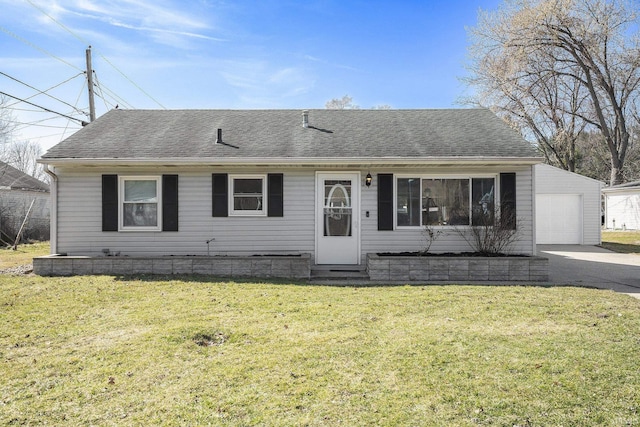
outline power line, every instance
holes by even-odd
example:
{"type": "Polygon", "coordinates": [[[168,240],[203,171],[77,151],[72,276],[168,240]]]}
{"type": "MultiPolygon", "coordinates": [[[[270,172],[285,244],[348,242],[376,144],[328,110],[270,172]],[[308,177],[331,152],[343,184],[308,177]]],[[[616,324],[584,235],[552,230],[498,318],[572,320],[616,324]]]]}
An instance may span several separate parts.
{"type": "MultiPolygon", "coordinates": [[[[59,133],[44,135],[40,135],[32,137],[31,139],[37,139],[48,138],[56,136],[60,136],[60,135],[64,136],[67,132],[59,132],[59,133]]],[[[80,128],[76,129],[73,130],[79,130],[80,128]]]]}
{"type": "Polygon", "coordinates": [[[61,120],[61,118],[59,117],[53,116],[49,116],[49,117],[32,121],[30,122],[23,122],[15,120],[9,120],[9,122],[25,126],[34,125],[48,121],[55,120],[61,120]]]}
{"type": "Polygon", "coordinates": [[[168,109],[158,101],[152,96],[143,89],[113,64],[105,57],[101,54],[99,54],[102,59],[110,65],[135,87],[153,101],[163,109],[168,109]]]}
{"type": "Polygon", "coordinates": [[[39,127],[48,128],[59,129],[63,129],[67,130],[68,126],[56,125],[48,125],[36,123],[11,122],[18,125],[21,125],[16,128],[16,131],[19,131],[28,127],[39,127]]]}
{"type": "MultiPolygon", "coordinates": [[[[49,88],[43,92],[47,92],[62,85],[79,76],[84,74],[84,71],[83,71],[68,79],[49,88]]],[[[17,104],[21,101],[18,101],[8,105],[5,107],[11,107],[17,104]]],[[[24,99],[26,100],[30,99],[38,95],[34,94],[24,99]]]]}
{"type": "MultiPolygon", "coordinates": [[[[76,105],[78,104],[80,97],[84,90],[86,82],[87,84],[89,80],[85,80],[80,91],[76,100],[76,105]]],[[[63,134],[64,135],[67,131],[68,127],[71,122],[70,120],[67,120],[63,134]]],[[[83,125],[84,127],[84,124],[83,125]]],[[[62,141],[62,138],[61,139],[62,141]]]]}
{"type": "MultiPolygon", "coordinates": [[[[128,81],[141,92],[161,107],[161,108],[165,109],[167,108],[158,101],[130,78],[103,55],[99,53],[99,56],[113,68],[119,73],[128,81]]],[[[91,45],[88,41],[84,39],[60,22],[54,18],[41,8],[35,4],[30,0],[26,1],[70,34],[79,40],[87,45],[91,45]]]]}
{"type": "Polygon", "coordinates": [[[104,96],[103,90],[102,89],[100,85],[98,80],[97,73],[93,73],[95,74],[94,79],[95,77],[95,85],[98,90],[99,93],[96,93],[96,95],[100,97],[103,101],[105,105],[105,109],[108,110],[109,108],[107,99],[104,96]]]}
{"type": "Polygon", "coordinates": [[[0,90],[0,95],[5,95],[20,101],[44,110],[58,115],[66,118],[80,122],[83,126],[87,124],[89,124],[88,123],[80,119],[75,118],[49,109],[45,107],[35,104],[20,98],[1,91],[0,90]]]}
{"type": "Polygon", "coordinates": [[[28,87],[39,92],[39,94],[42,94],[47,96],[72,108],[73,108],[78,112],[86,115],[86,113],[78,109],[72,105],[56,97],[38,89],[20,80],[5,73],[1,71],[0,70],[0,74],[5,76],[10,79],[15,81],[28,87]]]}
{"type": "MultiPolygon", "coordinates": [[[[105,95],[101,92],[106,92],[108,96],[110,96],[117,104],[121,104],[126,107],[132,109],[136,109],[132,105],[106,86],[101,83],[102,82],[96,81],[96,83],[102,95],[105,95]]],[[[97,73],[96,75],[96,80],[97,80],[97,73]]],[[[103,96],[97,95],[101,97],[103,96]]]]}
{"type": "Polygon", "coordinates": [[[83,72],[83,70],[63,59],[56,56],[42,48],[23,38],[12,32],[4,27],[0,26],[0,30],[13,37],[23,43],[61,62],[79,71],[83,72]]]}

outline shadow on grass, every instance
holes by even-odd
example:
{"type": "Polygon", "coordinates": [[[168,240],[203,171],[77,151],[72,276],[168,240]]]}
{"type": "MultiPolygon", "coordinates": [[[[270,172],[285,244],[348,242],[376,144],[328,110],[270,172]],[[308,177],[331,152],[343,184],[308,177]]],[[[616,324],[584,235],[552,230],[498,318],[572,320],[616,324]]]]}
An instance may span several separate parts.
{"type": "Polygon", "coordinates": [[[154,282],[162,281],[167,282],[173,281],[207,283],[218,283],[231,282],[241,284],[252,284],[256,283],[263,284],[288,285],[307,285],[307,281],[281,278],[269,278],[216,276],[201,274],[136,274],[132,275],[113,275],[115,281],[131,281],[154,282]]]}
{"type": "Polygon", "coordinates": [[[616,252],[621,253],[636,254],[640,254],[640,245],[609,242],[602,242],[600,247],[616,252]]]}
{"type": "Polygon", "coordinates": [[[379,282],[364,280],[312,280],[277,278],[226,277],[194,274],[173,274],[169,275],[149,274],[138,274],[136,275],[117,275],[111,276],[117,281],[165,282],[209,283],[257,284],[317,287],[356,288],[384,288],[395,287],[458,286],[499,287],[532,287],[547,288],[562,287],[595,288],[594,286],[574,284],[560,284],[545,282],[531,282],[527,281],[517,282],[510,281],[500,282],[483,282],[464,281],[454,282],[446,281],[419,282],[401,281],[379,282]]]}

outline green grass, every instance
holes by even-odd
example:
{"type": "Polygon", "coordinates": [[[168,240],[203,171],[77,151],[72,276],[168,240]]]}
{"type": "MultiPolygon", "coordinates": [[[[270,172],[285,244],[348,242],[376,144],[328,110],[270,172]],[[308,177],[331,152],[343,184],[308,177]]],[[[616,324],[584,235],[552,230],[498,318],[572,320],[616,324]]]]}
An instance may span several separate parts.
{"type": "Polygon", "coordinates": [[[602,242],[601,246],[605,248],[616,252],[640,254],[640,231],[602,231],[602,242]]]}
{"type": "Polygon", "coordinates": [[[0,276],[0,425],[266,425],[270,426],[381,425],[590,425],[609,426],[640,424],[640,300],[606,291],[576,288],[485,286],[368,287],[358,288],[279,284],[209,282],[195,278],[169,279],[97,277],[50,278],[0,276]]]}
{"type": "Polygon", "coordinates": [[[50,247],[49,242],[37,242],[39,243],[23,244],[18,245],[16,250],[9,248],[0,247],[0,270],[26,264],[31,264],[34,257],[45,255],[49,254],[50,247]]]}

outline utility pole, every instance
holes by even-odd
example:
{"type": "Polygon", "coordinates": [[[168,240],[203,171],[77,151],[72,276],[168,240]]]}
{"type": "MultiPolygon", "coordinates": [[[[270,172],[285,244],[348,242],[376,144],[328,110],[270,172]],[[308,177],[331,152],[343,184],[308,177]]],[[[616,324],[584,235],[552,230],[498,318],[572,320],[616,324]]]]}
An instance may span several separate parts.
{"type": "Polygon", "coordinates": [[[86,50],[87,81],[88,87],[89,102],[90,118],[90,122],[93,122],[95,119],[95,111],[94,92],[92,72],[93,72],[92,68],[91,55],[91,45],[86,50]]]}

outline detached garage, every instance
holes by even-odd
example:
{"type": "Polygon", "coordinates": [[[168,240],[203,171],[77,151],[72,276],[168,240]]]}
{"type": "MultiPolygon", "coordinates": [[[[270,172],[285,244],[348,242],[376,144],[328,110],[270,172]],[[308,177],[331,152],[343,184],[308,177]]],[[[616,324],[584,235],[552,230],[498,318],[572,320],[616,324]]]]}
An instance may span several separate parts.
{"type": "Polygon", "coordinates": [[[640,181],[636,181],[606,188],[602,190],[604,197],[605,204],[606,228],[609,229],[640,230],[640,181]]]}
{"type": "Polygon", "coordinates": [[[535,165],[535,184],[536,240],[537,244],[571,244],[594,245],[601,243],[601,182],[581,175],[543,164],[535,165]]]}

